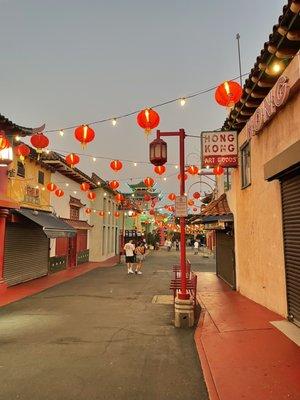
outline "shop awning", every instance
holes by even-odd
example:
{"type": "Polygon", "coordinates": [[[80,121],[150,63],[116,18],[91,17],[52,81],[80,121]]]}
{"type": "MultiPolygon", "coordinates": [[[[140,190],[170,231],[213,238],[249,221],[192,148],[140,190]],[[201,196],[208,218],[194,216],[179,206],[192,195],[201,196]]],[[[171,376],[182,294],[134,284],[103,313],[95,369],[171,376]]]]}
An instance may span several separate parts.
{"type": "Polygon", "coordinates": [[[29,219],[35,223],[41,226],[45,234],[48,238],[71,237],[76,235],[76,230],[53,214],[49,212],[42,211],[29,209],[22,209],[14,211],[21,215],[29,219]]]}
{"type": "Polygon", "coordinates": [[[88,223],[87,221],[79,220],[74,220],[63,218],[60,220],[66,223],[75,229],[82,230],[88,230],[92,229],[93,226],[89,224],[88,223]]]}

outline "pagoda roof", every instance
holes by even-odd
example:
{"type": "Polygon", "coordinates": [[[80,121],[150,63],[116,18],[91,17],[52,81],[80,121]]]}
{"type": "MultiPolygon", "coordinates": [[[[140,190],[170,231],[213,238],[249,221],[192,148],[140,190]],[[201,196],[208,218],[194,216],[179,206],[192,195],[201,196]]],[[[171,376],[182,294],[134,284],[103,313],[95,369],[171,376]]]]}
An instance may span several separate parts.
{"type": "Polygon", "coordinates": [[[36,133],[41,132],[45,129],[45,123],[41,126],[36,128],[32,128],[26,127],[16,124],[1,114],[0,115],[0,130],[5,132],[6,136],[11,136],[18,135],[23,137],[32,135],[36,133]]]}

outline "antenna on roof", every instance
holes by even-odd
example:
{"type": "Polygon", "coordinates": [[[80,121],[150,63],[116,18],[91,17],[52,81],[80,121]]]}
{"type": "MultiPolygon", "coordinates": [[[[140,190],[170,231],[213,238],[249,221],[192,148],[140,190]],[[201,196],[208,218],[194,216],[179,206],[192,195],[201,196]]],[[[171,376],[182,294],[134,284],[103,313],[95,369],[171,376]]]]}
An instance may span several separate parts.
{"type": "Polygon", "coordinates": [[[243,86],[242,77],[242,72],[241,61],[240,44],[240,34],[238,33],[237,32],[236,36],[238,51],[239,70],[239,74],[240,82],[241,86],[243,86]]]}

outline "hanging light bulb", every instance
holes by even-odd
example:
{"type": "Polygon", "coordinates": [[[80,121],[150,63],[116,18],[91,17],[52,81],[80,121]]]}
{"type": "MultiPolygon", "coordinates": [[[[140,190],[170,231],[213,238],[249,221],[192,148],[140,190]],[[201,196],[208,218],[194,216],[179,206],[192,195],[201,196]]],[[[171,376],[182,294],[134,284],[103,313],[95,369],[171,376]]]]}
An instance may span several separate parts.
{"type": "Polygon", "coordinates": [[[96,157],[94,157],[92,158],[93,162],[96,162],[97,158],[96,160],[96,157]]]}
{"type": "Polygon", "coordinates": [[[185,98],[181,98],[180,101],[180,105],[183,107],[186,103],[186,99],[185,98]]]}
{"type": "Polygon", "coordinates": [[[137,164],[135,161],[133,164],[136,168],[137,164]]]}
{"type": "Polygon", "coordinates": [[[165,177],[162,179],[165,181],[167,181],[167,178],[165,177]]]}
{"type": "Polygon", "coordinates": [[[15,138],[16,141],[20,141],[21,139],[19,135],[16,135],[15,138]]]}
{"type": "Polygon", "coordinates": [[[61,129],[59,132],[60,136],[63,137],[64,135],[64,131],[61,129]]]}
{"type": "Polygon", "coordinates": [[[115,126],[117,125],[117,119],[115,118],[114,117],[111,121],[112,125],[115,126]]]}
{"type": "Polygon", "coordinates": [[[175,165],[175,169],[178,169],[178,165],[175,165]]]}

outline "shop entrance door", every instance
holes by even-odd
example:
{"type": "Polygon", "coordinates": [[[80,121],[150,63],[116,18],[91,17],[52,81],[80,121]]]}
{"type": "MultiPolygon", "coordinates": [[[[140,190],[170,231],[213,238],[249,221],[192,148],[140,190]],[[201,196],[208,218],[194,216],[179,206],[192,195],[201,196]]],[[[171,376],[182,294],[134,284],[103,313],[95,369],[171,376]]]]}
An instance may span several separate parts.
{"type": "Polygon", "coordinates": [[[68,266],[69,268],[73,268],[76,267],[77,263],[77,234],[76,236],[70,237],[69,240],[68,259],[68,266]]]}
{"type": "Polygon", "coordinates": [[[283,218],[283,230],[284,240],[285,260],[286,284],[288,311],[288,319],[300,326],[300,169],[291,174],[282,177],[281,182],[282,206],[283,218]]]}
{"type": "Polygon", "coordinates": [[[228,232],[217,230],[216,233],[216,269],[217,275],[222,279],[234,289],[235,289],[236,285],[235,278],[235,265],[234,242],[234,236],[228,232]]]}

